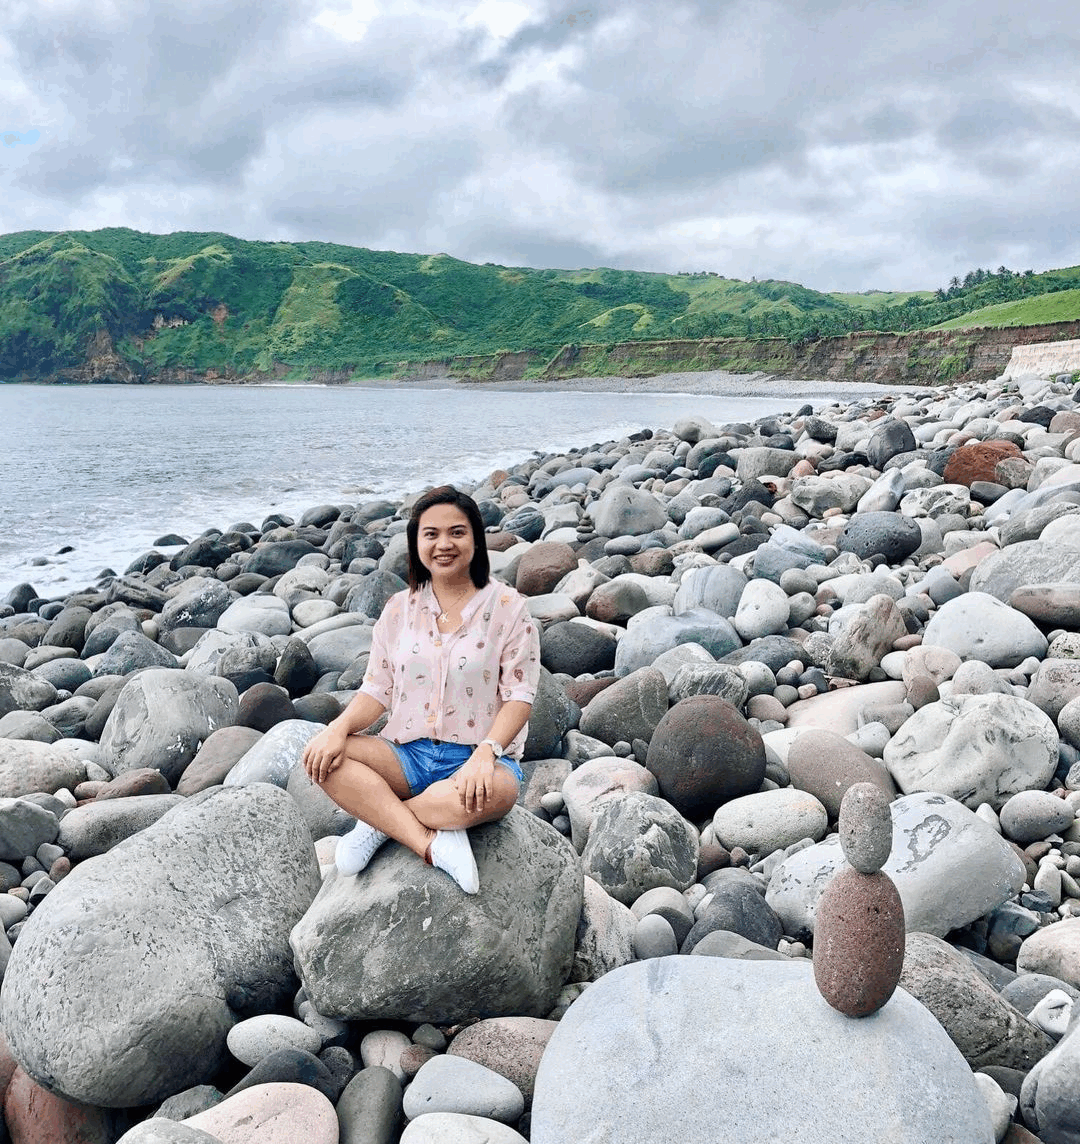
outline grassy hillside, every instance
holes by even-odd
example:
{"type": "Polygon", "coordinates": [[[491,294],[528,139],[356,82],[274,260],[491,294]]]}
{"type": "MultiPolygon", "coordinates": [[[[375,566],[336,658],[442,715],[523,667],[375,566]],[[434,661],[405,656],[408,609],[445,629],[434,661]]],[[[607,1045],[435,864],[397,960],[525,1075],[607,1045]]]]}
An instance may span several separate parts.
{"type": "Polygon", "coordinates": [[[110,377],[108,361],[119,362],[126,376],[309,374],[324,371],[347,377],[394,373],[404,363],[526,349],[548,357],[566,345],[707,338],[776,339],[802,346],[826,336],[863,330],[904,331],[954,324],[986,324],[981,315],[1027,323],[1077,316],[1080,268],[1036,274],[979,270],[934,292],[827,294],[785,281],[744,282],[712,273],[670,275],[599,268],[563,271],[471,264],[443,254],[404,254],[318,242],[288,243],[251,242],[220,233],[149,234],[115,228],[87,232],[0,234],[0,380],[64,378],[93,360],[107,363],[94,377],[110,377]]]}
{"type": "Polygon", "coordinates": [[[986,306],[937,325],[932,329],[1000,328],[1044,324],[1080,319],[1080,287],[1025,299],[986,306]]]}

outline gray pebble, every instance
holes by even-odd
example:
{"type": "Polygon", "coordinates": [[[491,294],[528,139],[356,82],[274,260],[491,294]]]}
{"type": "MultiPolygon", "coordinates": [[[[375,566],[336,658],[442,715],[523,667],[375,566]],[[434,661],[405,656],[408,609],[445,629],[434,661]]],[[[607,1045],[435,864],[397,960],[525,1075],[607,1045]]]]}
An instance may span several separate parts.
{"type": "Polygon", "coordinates": [[[648,914],[637,922],[634,933],[633,943],[635,955],[639,960],[672,955],[678,953],[678,946],[673,928],[668,920],[658,914],[648,914]]]}

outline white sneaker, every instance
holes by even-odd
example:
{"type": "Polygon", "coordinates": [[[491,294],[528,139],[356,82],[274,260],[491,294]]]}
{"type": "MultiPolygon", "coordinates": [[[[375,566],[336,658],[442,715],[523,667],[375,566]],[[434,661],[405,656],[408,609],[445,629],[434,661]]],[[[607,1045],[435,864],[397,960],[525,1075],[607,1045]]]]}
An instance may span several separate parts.
{"type": "Polygon", "coordinates": [[[429,863],[449,874],[466,894],[476,894],[479,888],[478,870],[465,829],[442,829],[437,831],[428,849],[429,863]]]}
{"type": "Polygon", "coordinates": [[[377,850],[387,839],[387,835],[366,823],[359,821],[353,829],[339,839],[335,853],[335,862],[338,872],[343,876],[355,875],[366,867],[377,850]]]}

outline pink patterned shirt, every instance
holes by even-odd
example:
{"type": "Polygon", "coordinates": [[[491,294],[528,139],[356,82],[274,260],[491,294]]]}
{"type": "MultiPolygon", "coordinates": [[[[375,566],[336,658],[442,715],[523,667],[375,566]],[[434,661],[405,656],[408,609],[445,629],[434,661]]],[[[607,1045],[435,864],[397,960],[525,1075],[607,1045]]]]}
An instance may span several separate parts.
{"type": "MultiPolygon", "coordinates": [[[[453,633],[439,633],[436,620],[440,610],[429,581],[413,594],[407,590],[395,594],[387,603],[374,627],[368,668],[360,688],[390,711],[383,735],[397,744],[423,738],[475,744],[487,736],[499,710],[507,701],[533,702],[540,676],[539,632],[523,597],[513,588],[490,579],[463,607],[461,626],[453,633]]],[[[527,725],[507,747],[507,754],[520,759],[527,735],[527,725]]]]}

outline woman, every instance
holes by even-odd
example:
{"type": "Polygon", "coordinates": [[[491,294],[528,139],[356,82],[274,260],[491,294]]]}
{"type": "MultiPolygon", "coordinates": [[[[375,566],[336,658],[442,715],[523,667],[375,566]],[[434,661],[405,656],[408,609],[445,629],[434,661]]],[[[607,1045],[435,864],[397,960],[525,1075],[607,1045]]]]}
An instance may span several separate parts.
{"type": "Polygon", "coordinates": [[[415,504],[407,526],[409,589],[390,598],[375,625],[367,673],[351,704],[306,746],[302,761],[308,775],[359,822],[337,843],[336,864],[342,875],[359,873],[386,837],[392,837],[450,875],[468,893],[475,893],[480,883],[466,828],[503,817],[516,802],[523,777],[518,765],[539,677],[539,635],[522,596],[510,587],[491,581],[482,520],[474,500],[449,485],[427,491],[415,504]],[[391,712],[381,736],[359,735],[387,710],[391,712]]]}

